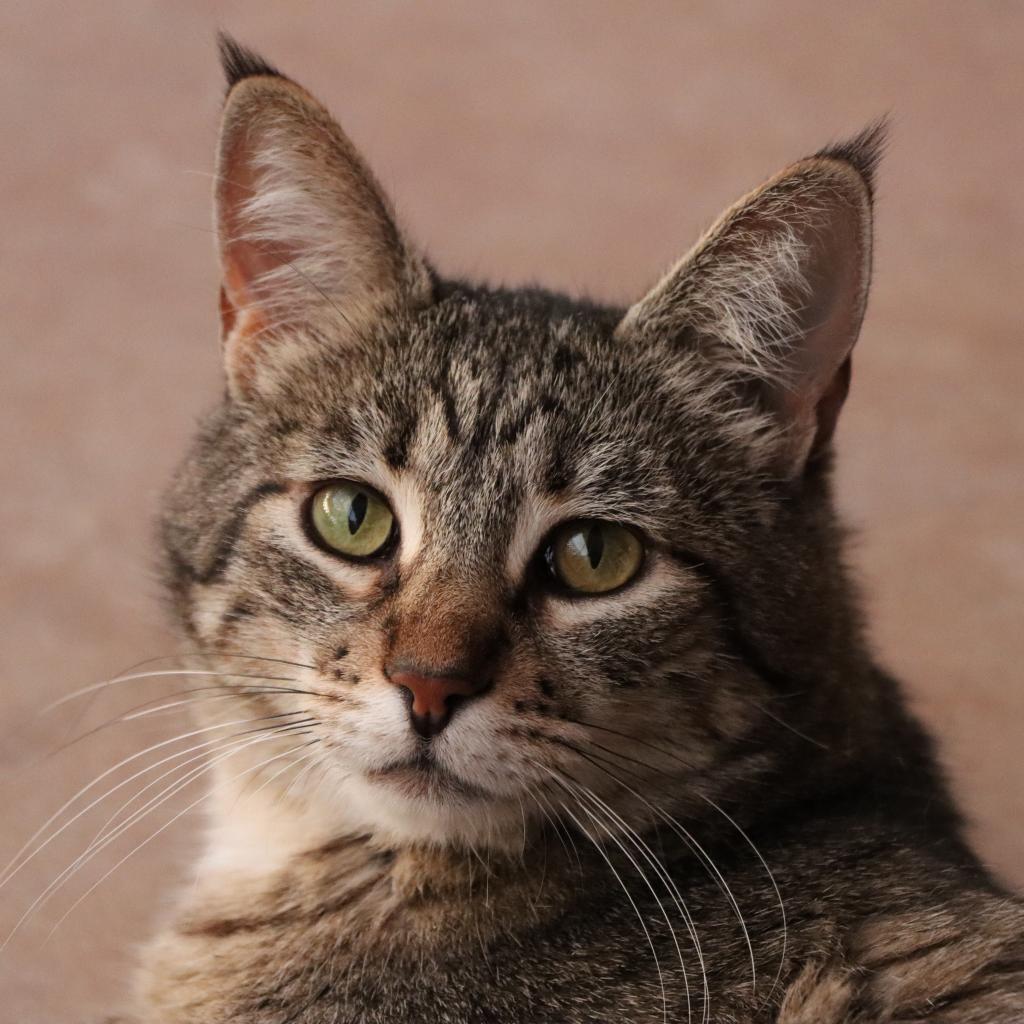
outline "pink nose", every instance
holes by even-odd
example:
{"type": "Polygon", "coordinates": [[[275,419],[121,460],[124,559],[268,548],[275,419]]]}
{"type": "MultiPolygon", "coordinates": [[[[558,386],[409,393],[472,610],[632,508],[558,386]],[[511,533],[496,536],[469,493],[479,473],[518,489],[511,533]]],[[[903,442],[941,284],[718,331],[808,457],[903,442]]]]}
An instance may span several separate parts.
{"type": "Polygon", "coordinates": [[[388,673],[390,681],[408,694],[411,722],[416,732],[424,738],[428,738],[442,731],[448,723],[458,705],[481,692],[485,687],[463,677],[427,674],[409,670],[400,670],[388,673]]]}

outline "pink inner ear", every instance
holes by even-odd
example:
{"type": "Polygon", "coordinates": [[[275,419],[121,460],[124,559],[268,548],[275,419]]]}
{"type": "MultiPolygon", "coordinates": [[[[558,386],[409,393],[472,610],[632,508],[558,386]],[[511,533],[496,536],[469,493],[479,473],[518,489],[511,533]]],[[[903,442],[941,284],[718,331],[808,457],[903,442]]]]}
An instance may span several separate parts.
{"type": "Polygon", "coordinates": [[[868,271],[868,260],[864,197],[851,191],[849,182],[843,182],[846,187],[830,194],[828,205],[816,222],[799,227],[800,240],[808,247],[803,263],[807,292],[793,301],[800,310],[800,336],[793,339],[785,372],[785,382],[769,386],[768,400],[782,420],[793,426],[793,454],[798,461],[821,451],[830,440],[849,387],[851,372],[851,351],[857,339],[863,314],[868,271]]]}
{"type": "Polygon", "coordinates": [[[258,288],[262,277],[288,261],[288,255],[269,244],[246,240],[248,226],[244,215],[245,205],[255,193],[257,180],[252,168],[251,153],[243,138],[223,154],[217,190],[217,211],[223,275],[220,297],[221,336],[225,361],[233,387],[246,391],[252,385],[260,352],[259,338],[271,323],[258,288]]]}
{"type": "Polygon", "coordinates": [[[229,149],[222,163],[217,191],[218,219],[223,275],[221,310],[223,338],[236,329],[247,335],[266,326],[265,318],[258,311],[258,283],[261,277],[288,262],[288,255],[268,244],[246,240],[245,205],[255,193],[257,184],[248,147],[241,141],[229,149]]]}
{"type": "Polygon", "coordinates": [[[224,266],[221,293],[221,318],[224,339],[233,329],[248,335],[268,327],[268,321],[258,301],[258,290],[255,285],[260,276],[287,261],[259,252],[256,246],[248,243],[235,243],[227,249],[222,257],[224,266]]]}
{"type": "Polygon", "coordinates": [[[228,297],[228,293],[226,285],[222,284],[220,289],[219,302],[219,306],[221,322],[221,333],[222,341],[230,335],[237,321],[237,308],[228,297]]]}

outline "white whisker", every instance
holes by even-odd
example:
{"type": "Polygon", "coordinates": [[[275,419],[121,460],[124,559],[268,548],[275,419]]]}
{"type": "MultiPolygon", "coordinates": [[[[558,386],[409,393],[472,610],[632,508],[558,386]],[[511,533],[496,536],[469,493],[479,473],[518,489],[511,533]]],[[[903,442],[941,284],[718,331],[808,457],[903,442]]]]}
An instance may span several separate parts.
{"type": "Polygon", "coordinates": [[[788,936],[788,924],[784,900],[774,875],[760,851],[746,832],[724,809],[708,797],[698,794],[701,799],[719,813],[731,824],[750,847],[760,862],[765,871],[774,890],[780,911],[783,935],[779,966],[771,988],[765,999],[765,1004],[769,1000],[780,982],[786,960],[788,936]]]}
{"type": "MultiPolygon", "coordinates": [[[[702,974],[703,984],[703,1004],[702,1021],[708,1020],[710,1013],[710,994],[703,952],[692,917],[680,892],[668,869],[653,852],[637,831],[631,826],[606,802],[591,789],[574,780],[570,780],[615,823],[623,830],[666,887],[682,918],[695,948],[702,974]]],[[[674,931],[666,916],[680,962],[686,992],[688,1020],[692,1020],[691,994],[684,959],[674,931]]],[[[619,845],[618,839],[604,826],[610,837],[619,845]]]]}
{"type": "MultiPolygon", "coordinates": [[[[241,719],[196,729],[156,743],[124,759],[107,769],[78,791],[44,822],[16,853],[0,873],[0,889],[39,851],[32,852],[28,860],[20,863],[21,859],[47,830],[53,824],[82,797],[105,779],[120,769],[146,755],[169,745],[220,729],[290,716],[300,712],[289,712],[282,715],[262,716],[258,718],[241,719]]],[[[42,844],[41,849],[69,826],[69,822],[42,844]]],[[[169,760],[164,759],[136,774],[133,778],[169,760]]],[[[176,752],[172,758],[199,748],[192,747],[185,751],[176,752]]],[[[110,790],[101,799],[120,788],[130,779],[110,790]]]]}
{"type": "Polygon", "coordinates": [[[579,820],[565,804],[560,802],[561,809],[576,825],[579,830],[591,843],[603,859],[625,894],[633,909],[649,944],[657,971],[662,998],[664,1021],[668,1021],[668,1006],[667,995],[664,978],[655,943],[641,911],[621,876],[603,847],[587,830],[579,820]]]}
{"type": "Polygon", "coordinates": [[[113,842],[144,815],[147,810],[155,809],[201,775],[207,772],[224,759],[251,745],[277,739],[277,733],[247,738],[243,740],[225,741],[226,750],[222,747],[216,751],[217,756],[167,787],[144,807],[114,829],[100,842],[95,841],[70,864],[65,867],[34,900],[0,946],[0,951],[6,948],[25,922],[37,909],[41,909],[64,884],[99,853],[113,842]]]}
{"type": "Polygon", "coordinates": [[[681,823],[662,808],[648,800],[632,787],[589,755],[577,750],[576,752],[609,777],[665,821],[697,856],[727,899],[742,931],[748,952],[751,969],[751,981],[752,991],[756,996],[756,960],[751,940],[744,916],[728,883],[713,860],[696,839],[681,823]]]}
{"type": "Polygon", "coordinates": [[[133,673],[119,676],[83,687],[51,702],[42,709],[42,713],[47,713],[71,701],[96,692],[108,687],[122,683],[154,678],[189,676],[198,676],[232,678],[251,678],[274,682],[299,682],[300,680],[290,677],[266,676],[256,673],[234,673],[214,670],[198,669],[162,669],[133,673]]]}
{"type": "MultiPolygon", "coordinates": [[[[131,857],[182,817],[211,796],[212,792],[208,791],[174,816],[148,837],[131,850],[106,872],[70,906],[55,924],[48,935],[48,940],[73,911],[83,902],[108,878],[131,857]]],[[[258,770],[271,762],[302,748],[305,744],[301,744],[289,750],[276,754],[255,766],[247,768],[232,778],[236,780],[249,772],[258,770]]],[[[1,951],[6,945],[6,940],[4,946],[0,946],[1,951]]],[[[261,738],[263,742],[268,741],[261,738]]]]}
{"type": "MultiPolygon", "coordinates": [[[[275,737],[286,734],[292,734],[295,730],[308,728],[315,720],[312,717],[291,722],[286,725],[275,725],[256,730],[248,730],[223,740],[217,741],[219,745],[212,750],[205,750],[181,763],[176,764],[136,792],[115,811],[101,828],[91,844],[90,849],[104,837],[108,829],[117,818],[121,814],[145,793],[156,786],[164,779],[182,769],[213,754],[218,754],[230,747],[234,743],[241,741],[245,745],[246,738],[256,733],[270,733],[275,737]]],[[[143,811],[150,805],[151,801],[138,810],[143,811]]]]}

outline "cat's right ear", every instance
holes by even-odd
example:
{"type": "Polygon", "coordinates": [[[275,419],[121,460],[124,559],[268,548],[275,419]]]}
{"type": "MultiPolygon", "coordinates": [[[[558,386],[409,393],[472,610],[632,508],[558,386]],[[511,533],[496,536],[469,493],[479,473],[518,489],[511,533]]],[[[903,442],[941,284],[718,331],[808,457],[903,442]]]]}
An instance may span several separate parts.
{"type": "Polygon", "coordinates": [[[826,453],[850,382],[851,355],[864,314],[870,276],[872,240],[872,176],[885,141],[884,123],[878,123],[851,141],[795,163],[735,204],[644,298],[632,306],[617,329],[621,337],[636,335],[665,339],[683,353],[697,356],[726,389],[712,389],[713,400],[729,408],[748,441],[755,441],[772,473],[788,480],[799,476],[809,462],[826,453]]]}
{"type": "Polygon", "coordinates": [[[403,239],[385,195],[356,150],[326,109],[310,94],[226,36],[220,36],[220,53],[228,85],[220,135],[215,189],[217,231],[223,275],[221,298],[222,339],[230,393],[241,399],[260,391],[287,350],[303,337],[313,337],[326,320],[349,332],[400,309],[428,304],[432,288],[428,266],[403,239]]]}

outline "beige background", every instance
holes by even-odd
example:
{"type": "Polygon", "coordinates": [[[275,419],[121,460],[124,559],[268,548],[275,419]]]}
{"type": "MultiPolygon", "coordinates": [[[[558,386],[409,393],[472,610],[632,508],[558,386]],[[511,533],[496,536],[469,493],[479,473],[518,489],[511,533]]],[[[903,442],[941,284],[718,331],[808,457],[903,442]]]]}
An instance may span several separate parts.
{"type": "MultiPolygon", "coordinates": [[[[893,142],[881,175],[876,289],[856,362],[854,391],[839,433],[841,505],[858,534],[851,556],[868,592],[875,641],[941,739],[943,754],[985,856],[1008,879],[1024,885],[1024,621],[1024,411],[1024,301],[1020,295],[1024,256],[1024,5],[1009,2],[799,3],[388,3],[8,2],[0,15],[0,233],[2,481],[0,861],[75,788],[161,730],[108,732],[38,765],[33,757],[63,738],[58,728],[30,716],[46,700],[145,657],[174,650],[157,602],[149,535],[159,492],[198,414],[219,392],[214,265],[207,196],[221,85],[213,54],[214,25],[227,26],[327,100],[391,189],[410,227],[445,269],[512,283],[531,279],[625,301],[638,293],[723,205],[783,164],[889,110],[894,114],[893,142]]],[[[55,900],[0,956],[0,1022],[86,1020],[116,990],[132,941],[145,932],[171,881],[185,876],[189,828],[168,830],[109,880],[43,943],[70,900],[55,900]]],[[[77,831],[0,894],[0,926],[5,930],[92,833],[77,831]]]]}

